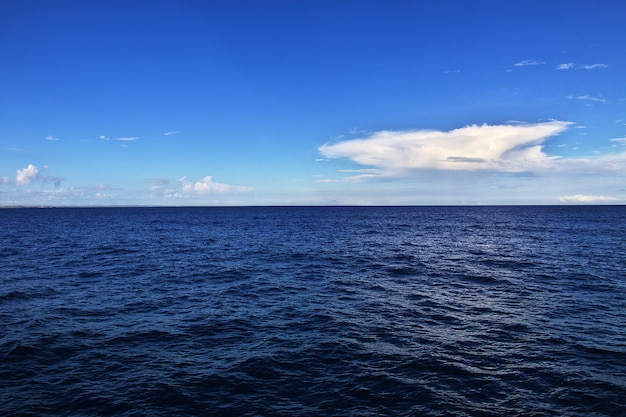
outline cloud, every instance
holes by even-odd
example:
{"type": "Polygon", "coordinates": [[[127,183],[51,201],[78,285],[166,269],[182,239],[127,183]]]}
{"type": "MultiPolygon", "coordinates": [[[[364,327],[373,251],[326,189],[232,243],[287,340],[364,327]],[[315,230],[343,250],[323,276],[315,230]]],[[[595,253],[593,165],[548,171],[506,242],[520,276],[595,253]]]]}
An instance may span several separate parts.
{"type": "Polygon", "coordinates": [[[169,136],[179,133],[178,131],[169,131],[164,133],[163,134],[163,135],[168,136],[169,136]]]}
{"type": "Polygon", "coordinates": [[[620,142],[626,145],[626,136],[621,138],[616,138],[610,139],[610,141],[615,142],[620,142]]]}
{"type": "Polygon", "coordinates": [[[47,135],[45,139],[51,141],[57,141],[60,139],[58,138],[57,138],[51,135],[47,135]]]}
{"type": "Polygon", "coordinates": [[[166,178],[149,178],[151,179],[147,179],[143,182],[150,184],[149,188],[151,192],[161,192],[168,189],[169,188],[170,180],[166,178]]]}
{"type": "MultiPolygon", "coordinates": [[[[16,176],[14,184],[20,186],[27,185],[36,182],[38,182],[43,185],[49,184],[53,184],[55,188],[59,188],[63,180],[62,178],[45,175],[42,172],[48,168],[45,164],[41,170],[36,166],[30,163],[26,168],[16,170],[16,176]]],[[[3,176],[1,183],[4,184],[8,184],[12,182],[8,176],[3,176]]]]}
{"type": "Polygon", "coordinates": [[[151,178],[143,181],[152,185],[152,187],[162,187],[167,186],[170,182],[170,180],[166,178],[151,178]]]}
{"type": "Polygon", "coordinates": [[[56,204],[60,203],[65,204],[72,201],[79,201],[83,202],[87,201],[91,204],[101,204],[102,200],[110,199],[122,196],[115,194],[113,186],[106,184],[97,184],[99,185],[85,186],[57,187],[54,189],[44,189],[40,194],[43,199],[43,202],[48,203],[53,202],[56,204]]]}
{"type": "Polygon", "coordinates": [[[184,176],[180,181],[185,192],[192,192],[200,194],[215,193],[240,192],[250,191],[253,188],[242,186],[237,186],[214,182],[211,176],[207,176],[196,182],[187,181],[184,176]]]}
{"type": "Polygon", "coordinates": [[[552,121],[547,123],[503,125],[473,125],[449,131],[422,130],[408,131],[379,131],[365,138],[348,140],[332,144],[324,144],[318,149],[326,158],[347,158],[359,164],[378,168],[383,176],[399,176],[415,170],[472,171],[485,170],[509,172],[519,172],[553,167],[555,157],[550,157],[542,151],[541,143],[547,138],[562,133],[572,122],[552,121]]]}
{"type": "Polygon", "coordinates": [[[126,137],[110,138],[104,135],[100,135],[99,138],[99,139],[109,141],[109,140],[120,141],[134,141],[139,140],[139,137],[126,137]]]}
{"type": "Polygon", "coordinates": [[[566,98],[573,100],[583,101],[588,102],[606,103],[607,101],[608,100],[602,98],[594,97],[587,95],[580,95],[578,96],[570,95],[566,98]]]}
{"type": "Polygon", "coordinates": [[[556,69],[559,70],[566,70],[574,68],[575,63],[563,63],[565,64],[560,64],[556,66],[556,69]]]}
{"type": "Polygon", "coordinates": [[[569,203],[592,203],[605,202],[616,201],[616,198],[600,195],[588,195],[576,194],[578,195],[563,196],[559,197],[559,201],[569,203]]]}
{"type": "Polygon", "coordinates": [[[599,64],[586,64],[579,66],[583,69],[589,70],[594,69],[603,68],[607,68],[608,66],[609,65],[597,63],[599,64]]]}
{"type": "Polygon", "coordinates": [[[20,169],[17,170],[16,181],[16,185],[27,185],[35,181],[39,178],[40,171],[37,167],[30,163],[26,168],[20,169]]]}
{"type": "Polygon", "coordinates": [[[143,181],[150,185],[149,189],[151,198],[180,199],[194,199],[209,194],[218,194],[222,195],[250,191],[252,187],[230,185],[213,181],[212,176],[207,176],[197,181],[191,181],[184,177],[180,178],[177,183],[173,184],[168,178],[150,178],[143,181]]]}
{"type": "Polygon", "coordinates": [[[359,175],[346,176],[340,179],[319,179],[314,182],[319,183],[349,183],[360,182],[365,180],[369,180],[379,178],[385,174],[382,171],[377,169],[351,169],[347,170],[340,170],[337,172],[344,173],[355,173],[359,175]]]}
{"type": "Polygon", "coordinates": [[[519,67],[527,66],[531,66],[542,65],[546,63],[534,60],[524,60],[514,64],[514,66],[519,67]]]}
{"type": "Polygon", "coordinates": [[[595,69],[608,68],[608,65],[599,63],[597,64],[582,64],[578,65],[574,63],[564,63],[556,66],[556,69],[559,70],[579,69],[583,69],[588,70],[595,69]]]}

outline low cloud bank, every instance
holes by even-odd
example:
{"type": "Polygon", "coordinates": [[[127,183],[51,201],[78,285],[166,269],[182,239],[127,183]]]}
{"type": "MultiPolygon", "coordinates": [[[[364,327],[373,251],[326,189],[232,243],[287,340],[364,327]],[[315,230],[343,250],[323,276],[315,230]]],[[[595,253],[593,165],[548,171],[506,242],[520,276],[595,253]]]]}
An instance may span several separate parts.
{"type": "Polygon", "coordinates": [[[567,203],[592,203],[613,202],[618,200],[616,198],[600,195],[588,195],[576,194],[578,195],[564,196],[559,197],[559,201],[567,203]]]}

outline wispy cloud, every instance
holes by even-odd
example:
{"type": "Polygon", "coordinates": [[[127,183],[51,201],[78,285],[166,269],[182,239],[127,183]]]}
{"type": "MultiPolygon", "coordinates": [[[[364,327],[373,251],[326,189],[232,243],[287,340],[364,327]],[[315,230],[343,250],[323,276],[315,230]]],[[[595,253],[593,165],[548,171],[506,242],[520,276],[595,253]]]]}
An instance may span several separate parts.
{"type": "Polygon", "coordinates": [[[124,137],[110,138],[104,135],[100,135],[99,138],[99,139],[109,141],[109,140],[118,141],[122,141],[126,142],[131,141],[135,141],[141,139],[138,137],[133,136],[129,137],[124,137]]]}
{"type": "Polygon", "coordinates": [[[143,181],[146,183],[151,184],[151,189],[152,187],[157,188],[161,188],[166,186],[170,184],[170,180],[166,178],[150,178],[143,181]]]}
{"type": "Polygon", "coordinates": [[[355,175],[349,175],[338,179],[336,178],[332,179],[322,178],[315,181],[315,182],[320,183],[349,183],[360,182],[375,179],[384,176],[384,172],[378,169],[350,169],[348,170],[338,170],[339,173],[357,174],[355,175]]]}
{"type": "Polygon", "coordinates": [[[106,204],[110,202],[114,199],[119,196],[115,193],[110,185],[101,184],[94,186],[83,186],[61,187],[53,190],[47,189],[42,191],[42,196],[45,203],[52,204],[66,204],[72,201],[84,201],[86,200],[93,204],[106,204]]]}
{"type": "Polygon", "coordinates": [[[590,103],[606,103],[607,101],[608,100],[602,98],[589,96],[590,95],[580,95],[576,96],[572,95],[567,96],[567,98],[571,100],[576,100],[585,102],[590,103]]]}
{"type": "Polygon", "coordinates": [[[45,139],[51,141],[57,141],[60,139],[58,138],[57,138],[51,135],[47,135],[45,139]]]}
{"type": "Polygon", "coordinates": [[[607,68],[609,66],[605,64],[597,63],[599,64],[585,64],[581,65],[581,68],[586,70],[597,69],[607,68]]]}
{"type": "Polygon", "coordinates": [[[556,66],[556,69],[559,70],[568,70],[574,68],[575,64],[573,63],[564,63],[556,66]]]}
{"type": "Polygon", "coordinates": [[[609,65],[600,63],[594,64],[582,64],[568,63],[564,63],[556,66],[556,69],[559,70],[582,69],[586,70],[599,69],[608,68],[608,66],[609,65]]]}
{"type": "Polygon", "coordinates": [[[563,132],[571,123],[560,121],[552,121],[547,123],[504,125],[473,125],[449,131],[420,130],[412,131],[383,131],[374,133],[369,137],[322,145],[319,149],[326,158],[347,158],[359,164],[378,168],[380,175],[391,176],[405,175],[408,171],[421,170],[470,171],[485,170],[513,172],[548,168],[552,166],[556,157],[549,156],[542,151],[541,143],[547,138],[563,132]]]}
{"type": "Polygon", "coordinates": [[[542,65],[546,63],[542,61],[532,60],[524,60],[513,64],[513,65],[517,67],[531,66],[542,65]]]}
{"type": "Polygon", "coordinates": [[[168,136],[169,136],[179,133],[178,131],[167,131],[169,132],[164,132],[163,135],[168,136]]]}
{"type": "Polygon", "coordinates": [[[626,136],[621,138],[615,138],[609,140],[613,142],[618,142],[626,145],[626,136]]]}
{"type": "Polygon", "coordinates": [[[173,189],[170,185],[170,180],[167,178],[150,178],[143,181],[151,186],[149,188],[150,192],[153,197],[167,197],[165,198],[180,197],[181,195],[179,190],[173,189]]]}
{"type": "Polygon", "coordinates": [[[578,194],[576,195],[563,196],[559,197],[559,201],[567,203],[593,203],[612,202],[617,200],[617,198],[601,195],[588,195],[578,194]]]}

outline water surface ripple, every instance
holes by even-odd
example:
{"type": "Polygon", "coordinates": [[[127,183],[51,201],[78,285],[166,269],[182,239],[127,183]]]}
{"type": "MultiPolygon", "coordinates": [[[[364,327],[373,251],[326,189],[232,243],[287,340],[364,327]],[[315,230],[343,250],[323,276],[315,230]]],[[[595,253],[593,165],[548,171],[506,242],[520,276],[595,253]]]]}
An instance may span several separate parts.
{"type": "Polygon", "coordinates": [[[175,415],[256,416],[294,415],[392,416],[626,416],[626,207],[267,207],[263,208],[163,208],[1,209],[0,241],[0,415],[42,416],[63,415],[169,416],[175,415]]]}

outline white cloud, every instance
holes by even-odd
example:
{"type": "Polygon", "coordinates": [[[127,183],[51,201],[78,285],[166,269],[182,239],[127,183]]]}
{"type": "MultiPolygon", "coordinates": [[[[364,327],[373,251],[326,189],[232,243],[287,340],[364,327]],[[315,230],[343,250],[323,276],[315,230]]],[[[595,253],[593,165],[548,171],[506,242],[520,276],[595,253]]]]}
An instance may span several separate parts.
{"type": "Polygon", "coordinates": [[[580,95],[578,96],[571,95],[567,96],[567,98],[572,100],[576,100],[588,102],[606,103],[607,101],[608,100],[602,98],[594,97],[587,95],[580,95]]]}
{"type": "Polygon", "coordinates": [[[608,175],[615,179],[617,175],[621,176],[626,174],[626,152],[614,153],[583,158],[579,157],[575,158],[561,158],[555,161],[555,170],[563,173],[572,174],[579,174],[587,176],[602,175],[608,175]]]}
{"type": "MultiPolygon", "coordinates": [[[[207,176],[197,181],[191,181],[184,177],[180,178],[177,183],[172,184],[168,178],[149,178],[143,181],[150,185],[149,190],[151,199],[173,199],[190,202],[208,195],[219,195],[224,196],[229,195],[225,198],[231,198],[233,194],[252,190],[252,188],[242,186],[225,184],[213,181],[213,177],[207,176]]],[[[218,202],[222,204],[226,201],[219,197],[219,200],[214,198],[213,202],[218,202]]],[[[228,200],[230,205],[234,201],[228,200]]]]}
{"type": "Polygon", "coordinates": [[[43,190],[41,195],[44,195],[46,200],[50,201],[59,200],[65,200],[69,198],[81,198],[87,195],[85,187],[70,187],[68,188],[62,187],[51,190],[43,190]]]}
{"type": "Polygon", "coordinates": [[[170,131],[163,133],[165,136],[169,136],[179,133],[178,131],[170,131]]]}
{"type": "Polygon", "coordinates": [[[587,64],[581,65],[581,68],[586,70],[602,68],[607,68],[608,66],[609,65],[597,63],[599,64],[587,64]]]}
{"type": "Polygon", "coordinates": [[[544,62],[534,60],[524,60],[514,64],[514,66],[520,67],[527,66],[531,66],[542,65],[546,63],[544,62]]]}
{"type": "Polygon", "coordinates": [[[621,142],[626,145],[626,136],[621,138],[617,138],[609,139],[613,142],[621,142]]]}
{"type": "MultiPolygon", "coordinates": [[[[124,198],[124,194],[118,194],[118,190],[114,189],[111,185],[105,184],[97,184],[99,185],[87,186],[58,187],[53,190],[51,189],[46,189],[41,192],[41,194],[45,201],[49,202],[60,203],[64,205],[77,201],[90,204],[102,204],[102,200],[120,198],[124,198]]],[[[120,204],[118,202],[114,204],[120,204]]]]}
{"type": "Polygon", "coordinates": [[[599,63],[597,64],[583,64],[577,65],[574,63],[564,63],[556,66],[557,71],[558,70],[567,70],[575,68],[578,69],[583,69],[588,70],[595,69],[608,68],[608,65],[599,63]]]}
{"type": "MultiPolygon", "coordinates": [[[[176,189],[170,188],[170,180],[166,178],[151,178],[146,180],[143,182],[150,184],[149,189],[152,197],[162,197],[169,198],[178,197],[182,197],[182,194],[176,189]]],[[[184,178],[180,180],[182,181],[184,178]]]]}
{"type": "Polygon", "coordinates": [[[38,179],[40,171],[37,167],[30,163],[26,168],[20,169],[17,170],[16,181],[16,185],[25,185],[29,184],[38,179]]]}
{"type": "Polygon", "coordinates": [[[379,168],[381,175],[392,176],[402,175],[408,171],[424,169],[451,171],[467,170],[471,171],[484,170],[516,172],[549,168],[553,166],[556,157],[550,157],[542,151],[541,143],[547,138],[558,134],[566,129],[571,122],[552,121],[547,123],[504,125],[473,125],[449,131],[420,130],[414,131],[383,131],[374,133],[369,137],[322,145],[319,149],[326,158],[347,158],[359,164],[379,168]]]}
{"type": "Polygon", "coordinates": [[[569,203],[590,203],[607,202],[616,201],[616,198],[600,195],[588,195],[576,194],[578,195],[563,196],[559,197],[559,201],[569,203]]]}
{"type": "Polygon", "coordinates": [[[180,181],[185,192],[194,192],[200,194],[215,193],[238,192],[250,191],[251,187],[237,186],[214,182],[211,176],[205,176],[204,178],[194,183],[194,182],[187,181],[184,176],[180,181]]]}
{"type": "Polygon", "coordinates": [[[314,182],[321,183],[350,183],[359,182],[380,177],[385,174],[381,170],[375,169],[350,169],[348,170],[340,170],[337,172],[344,173],[354,173],[359,175],[346,176],[340,179],[319,179],[314,182]]]}
{"type": "MultiPolygon", "coordinates": [[[[26,168],[16,170],[16,176],[14,184],[20,186],[26,185],[37,182],[44,186],[52,183],[55,188],[59,188],[63,180],[62,178],[45,175],[43,171],[48,169],[48,165],[44,165],[41,169],[30,163],[26,168]]],[[[7,176],[1,178],[1,184],[7,184],[11,183],[11,179],[7,176]]]]}
{"type": "Polygon", "coordinates": [[[104,135],[100,135],[99,138],[99,139],[103,140],[107,140],[107,141],[111,140],[120,141],[135,141],[139,139],[139,137],[124,137],[114,138],[110,138],[104,135]]]}
{"type": "Polygon", "coordinates": [[[575,64],[573,63],[563,63],[565,64],[560,64],[556,66],[556,69],[559,70],[566,70],[571,69],[573,68],[575,64]]]}
{"type": "Polygon", "coordinates": [[[51,135],[47,135],[45,139],[51,141],[58,141],[59,139],[51,135]]]}

